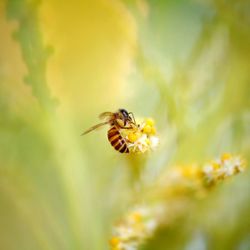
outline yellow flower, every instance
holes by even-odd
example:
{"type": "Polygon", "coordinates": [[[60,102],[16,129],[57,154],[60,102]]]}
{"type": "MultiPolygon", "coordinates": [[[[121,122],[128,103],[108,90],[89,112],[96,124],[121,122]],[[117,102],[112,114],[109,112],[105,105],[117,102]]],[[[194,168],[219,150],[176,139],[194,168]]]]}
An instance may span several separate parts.
{"type": "Polygon", "coordinates": [[[159,143],[159,139],[156,135],[156,130],[154,126],[154,121],[152,118],[148,118],[137,124],[138,126],[132,129],[133,130],[124,131],[125,138],[130,152],[135,153],[144,153],[153,150],[157,147],[159,143]]]}

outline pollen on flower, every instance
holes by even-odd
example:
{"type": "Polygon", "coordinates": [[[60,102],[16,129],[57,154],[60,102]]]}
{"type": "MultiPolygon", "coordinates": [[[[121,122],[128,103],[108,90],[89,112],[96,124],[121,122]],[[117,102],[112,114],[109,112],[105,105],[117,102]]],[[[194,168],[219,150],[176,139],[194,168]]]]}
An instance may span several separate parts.
{"type": "Polygon", "coordinates": [[[159,143],[159,139],[156,134],[156,129],[154,125],[154,121],[151,117],[141,121],[132,129],[127,130],[123,131],[123,134],[129,148],[130,152],[135,153],[144,153],[153,150],[157,147],[159,143]]]}
{"type": "Polygon", "coordinates": [[[154,135],[156,134],[156,131],[155,127],[151,127],[151,134],[154,135]]]}
{"type": "Polygon", "coordinates": [[[224,153],[223,155],[222,153],[221,160],[224,161],[228,160],[232,158],[232,155],[228,153],[224,153]]]}
{"type": "Polygon", "coordinates": [[[128,137],[129,142],[134,143],[137,139],[138,141],[139,136],[140,138],[141,133],[137,132],[129,132],[128,137]]]}
{"type": "Polygon", "coordinates": [[[214,170],[217,169],[219,169],[220,168],[220,164],[218,162],[214,161],[212,161],[211,164],[214,170]]]}
{"type": "Polygon", "coordinates": [[[151,134],[152,130],[152,127],[150,125],[146,124],[143,129],[142,131],[144,132],[142,133],[151,134]]]}
{"type": "Polygon", "coordinates": [[[135,212],[131,214],[132,219],[136,222],[138,223],[141,222],[142,218],[142,216],[139,212],[135,212]]]}
{"type": "Polygon", "coordinates": [[[155,123],[153,119],[151,118],[147,118],[145,121],[146,124],[152,127],[153,127],[155,123]]]}
{"type": "Polygon", "coordinates": [[[114,237],[112,238],[111,238],[109,242],[112,248],[113,247],[117,247],[120,242],[119,238],[118,237],[114,237]]]}

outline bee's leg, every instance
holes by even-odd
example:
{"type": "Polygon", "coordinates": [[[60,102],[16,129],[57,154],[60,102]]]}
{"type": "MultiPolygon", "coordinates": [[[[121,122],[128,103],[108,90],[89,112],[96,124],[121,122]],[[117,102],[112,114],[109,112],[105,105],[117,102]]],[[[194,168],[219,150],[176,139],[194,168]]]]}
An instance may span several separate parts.
{"type": "Polygon", "coordinates": [[[137,126],[131,125],[128,127],[124,126],[120,128],[125,129],[133,129],[137,126]]]}
{"type": "Polygon", "coordinates": [[[128,113],[131,114],[133,119],[134,124],[136,125],[136,120],[135,122],[134,114],[131,112],[128,113]]]}

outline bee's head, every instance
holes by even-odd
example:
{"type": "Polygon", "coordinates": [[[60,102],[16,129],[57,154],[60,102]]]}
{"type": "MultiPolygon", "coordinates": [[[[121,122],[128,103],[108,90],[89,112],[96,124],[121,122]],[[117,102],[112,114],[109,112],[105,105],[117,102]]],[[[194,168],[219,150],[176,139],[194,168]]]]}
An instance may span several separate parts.
{"type": "Polygon", "coordinates": [[[121,117],[125,124],[127,123],[125,122],[133,122],[132,118],[131,118],[130,114],[127,110],[123,109],[119,109],[118,111],[119,111],[121,117]]]}

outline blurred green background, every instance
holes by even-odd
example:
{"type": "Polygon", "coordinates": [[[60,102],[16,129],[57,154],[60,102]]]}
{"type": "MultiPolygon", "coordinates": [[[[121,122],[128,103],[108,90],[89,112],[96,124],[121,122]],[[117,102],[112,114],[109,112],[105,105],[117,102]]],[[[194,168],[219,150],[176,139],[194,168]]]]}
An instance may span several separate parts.
{"type": "MultiPolygon", "coordinates": [[[[96,0],[70,1],[48,0],[0,0],[0,224],[0,249],[6,250],[61,249],[75,249],[98,250],[107,249],[112,225],[134,202],[143,199],[132,186],[131,168],[144,164],[144,179],[138,181],[138,185],[145,185],[159,175],[163,169],[176,163],[203,162],[225,152],[240,154],[249,161],[250,136],[250,3],[246,0],[231,1],[215,0],[123,0],[96,0]],[[106,128],[84,137],[79,137],[83,130],[96,123],[98,114],[104,111],[114,111],[121,107],[133,111],[136,117],[153,117],[156,121],[161,142],[159,149],[148,156],[135,157],[122,155],[114,151],[106,139],[106,128]]],[[[225,184],[188,217],[188,222],[178,222],[169,229],[161,231],[144,248],[149,250],[182,249],[188,250],[223,249],[250,250],[250,174],[246,172],[225,184]]]]}

